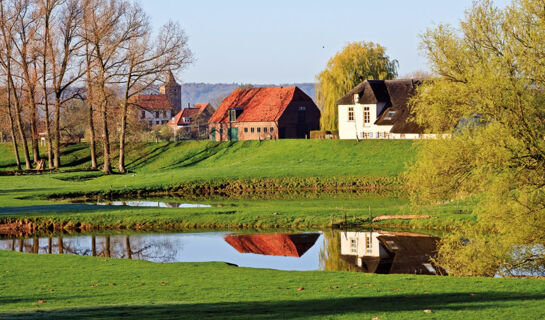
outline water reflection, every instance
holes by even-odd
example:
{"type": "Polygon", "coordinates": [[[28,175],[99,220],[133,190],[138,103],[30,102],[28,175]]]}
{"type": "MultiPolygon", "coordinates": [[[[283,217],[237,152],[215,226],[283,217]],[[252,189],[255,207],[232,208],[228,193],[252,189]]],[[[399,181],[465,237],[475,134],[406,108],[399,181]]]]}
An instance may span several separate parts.
{"type": "Polygon", "coordinates": [[[156,201],[112,201],[110,202],[100,202],[95,204],[99,205],[118,206],[142,207],[151,207],[172,208],[209,208],[213,205],[200,204],[186,203],[179,203],[156,201]]]}
{"type": "Polygon", "coordinates": [[[282,270],[336,270],[379,273],[439,274],[428,261],[435,252],[438,238],[421,234],[381,232],[342,232],[330,230],[324,232],[304,233],[236,234],[228,233],[137,234],[127,235],[96,235],[0,240],[0,249],[41,254],[70,254],[116,258],[137,259],[159,262],[191,262],[222,261],[238,265],[242,267],[267,268],[282,270]]]}
{"type": "Polygon", "coordinates": [[[273,256],[298,257],[303,256],[308,250],[314,246],[320,235],[321,234],[278,234],[263,234],[241,235],[229,235],[225,236],[225,241],[228,243],[240,253],[249,253],[273,256]]]}

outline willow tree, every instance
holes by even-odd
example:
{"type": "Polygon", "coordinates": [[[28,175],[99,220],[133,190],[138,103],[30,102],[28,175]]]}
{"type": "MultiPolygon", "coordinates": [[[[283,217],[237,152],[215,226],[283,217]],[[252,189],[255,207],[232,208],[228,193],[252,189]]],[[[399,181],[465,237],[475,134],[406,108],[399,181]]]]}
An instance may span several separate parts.
{"type": "Polygon", "coordinates": [[[410,191],[416,203],[442,203],[474,196],[477,202],[478,226],[468,226],[462,232],[469,241],[460,242],[460,234],[445,238],[438,259],[451,274],[492,275],[496,272],[509,272],[519,267],[533,268],[544,260],[545,253],[533,245],[545,242],[545,67],[543,63],[545,48],[545,7],[542,0],[516,0],[504,9],[498,9],[490,0],[482,0],[475,2],[458,28],[442,25],[423,34],[422,49],[427,56],[436,79],[423,84],[412,102],[416,121],[434,132],[453,133],[452,138],[423,142],[416,162],[408,174],[410,191]],[[523,250],[520,244],[528,245],[523,250]]]}
{"type": "Polygon", "coordinates": [[[397,72],[398,62],[389,58],[386,54],[386,49],[380,45],[372,42],[365,42],[364,41],[350,43],[341,51],[328,61],[326,68],[316,78],[316,96],[317,102],[322,114],[321,121],[322,130],[337,130],[338,126],[338,118],[336,101],[342,97],[360,83],[365,80],[383,80],[392,79],[397,76],[397,72]]]}

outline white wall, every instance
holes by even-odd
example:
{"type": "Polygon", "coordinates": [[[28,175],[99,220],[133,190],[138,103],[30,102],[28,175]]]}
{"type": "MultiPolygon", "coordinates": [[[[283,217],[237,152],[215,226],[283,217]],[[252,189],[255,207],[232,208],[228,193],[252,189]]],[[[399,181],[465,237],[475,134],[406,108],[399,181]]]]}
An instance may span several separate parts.
{"type": "Polygon", "coordinates": [[[174,116],[171,114],[171,110],[165,110],[166,114],[167,115],[163,115],[163,110],[152,111],[144,110],[140,109],[138,113],[138,118],[142,121],[148,122],[151,121],[151,125],[153,126],[162,124],[167,122],[174,116]],[[145,113],[145,118],[142,118],[142,111],[146,112],[145,113]],[[156,112],[159,112],[159,117],[156,117],[156,112]]]}
{"type": "Polygon", "coordinates": [[[411,139],[432,138],[436,135],[423,135],[416,133],[399,134],[395,133],[390,133],[393,126],[390,125],[380,126],[374,124],[385,106],[385,103],[381,103],[377,104],[370,104],[364,105],[360,104],[350,105],[338,105],[339,138],[344,140],[369,139],[411,139]],[[370,107],[370,124],[364,124],[364,107],[370,107]],[[348,111],[350,107],[354,107],[354,121],[348,121],[348,111]]]}
{"type": "Polygon", "coordinates": [[[341,232],[341,255],[349,255],[361,257],[367,256],[368,257],[379,257],[383,256],[387,254],[385,250],[380,247],[380,242],[377,238],[381,234],[374,232],[341,232]],[[371,247],[369,250],[366,246],[366,238],[369,238],[371,242],[371,247]],[[355,240],[355,247],[352,245],[355,240]]]}

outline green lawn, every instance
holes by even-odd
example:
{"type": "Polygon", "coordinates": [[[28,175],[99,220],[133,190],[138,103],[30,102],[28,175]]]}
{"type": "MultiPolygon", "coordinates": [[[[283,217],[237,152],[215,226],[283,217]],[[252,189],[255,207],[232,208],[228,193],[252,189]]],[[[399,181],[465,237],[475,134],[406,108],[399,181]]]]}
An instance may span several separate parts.
{"type": "MultiPolygon", "coordinates": [[[[62,160],[70,169],[79,171],[17,176],[0,176],[0,222],[28,219],[40,225],[74,225],[78,223],[101,227],[111,226],[152,228],[239,227],[267,228],[274,227],[321,227],[347,219],[348,223],[360,223],[369,218],[369,207],[373,216],[392,214],[410,214],[413,210],[406,200],[380,190],[401,189],[401,184],[397,177],[414,157],[413,141],[390,141],[281,140],[277,141],[255,141],[228,143],[200,141],[173,143],[143,144],[131,147],[128,162],[131,174],[104,176],[97,172],[81,171],[88,165],[89,157],[86,145],[73,145],[64,149],[62,160]],[[59,206],[46,198],[52,195],[59,197],[90,194],[166,192],[177,191],[178,195],[187,198],[188,194],[203,185],[221,186],[230,185],[234,192],[255,193],[256,190],[237,189],[249,186],[264,189],[252,197],[248,195],[241,199],[219,198],[205,199],[208,203],[222,206],[207,209],[149,208],[120,208],[59,206]],[[353,195],[315,195],[323,190],[300,195],[299,189],[318,185],[324,187],[347,186],[357,192],[353,195]],[[292,195],[284,196],[288,188],[292,195]],[[38,205],[42,207],[19,208],[38,205]]],[[[472,220],[471,203],[465,202],[427,208],[426,212],[442,218],[413,222],[414,227],[443,228],[459,221],[472,220]]],[[[12,168],[11,146],[4,144],[0,146],[0,162],[5,170],[12,168]]]]}
{"type": "Polygon", "coordinates": [[[191,263],[157,264],[148,262],[74,256],[20,254],[0,251],[0,318],[98,319],[117,318],[154,319],[324,319],[330,318],[349,319],[470,319],[541,319],[545,317],[545,281],[532,279],[456,278],[432,276],[392,275],[376,275],[340,272],[293,272],[240,268],[220,263],[191,263]]]}

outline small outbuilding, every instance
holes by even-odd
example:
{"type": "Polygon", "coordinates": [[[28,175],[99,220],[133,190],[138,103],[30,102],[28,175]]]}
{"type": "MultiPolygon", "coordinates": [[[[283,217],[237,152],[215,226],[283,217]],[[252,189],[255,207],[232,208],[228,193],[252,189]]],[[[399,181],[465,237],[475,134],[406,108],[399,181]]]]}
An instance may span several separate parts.
{"type": "Polygon", "coordinates": [[[311,130],[318,130],[320,125],[320,111],[312,99],[296,86],[287,87],[265,87],[246,89],[237,89],[225,98],[209,121],[210,131],[210,140],[217,141],[257,140],[280,139],[303,139],[309,137],[311,130]]]}

